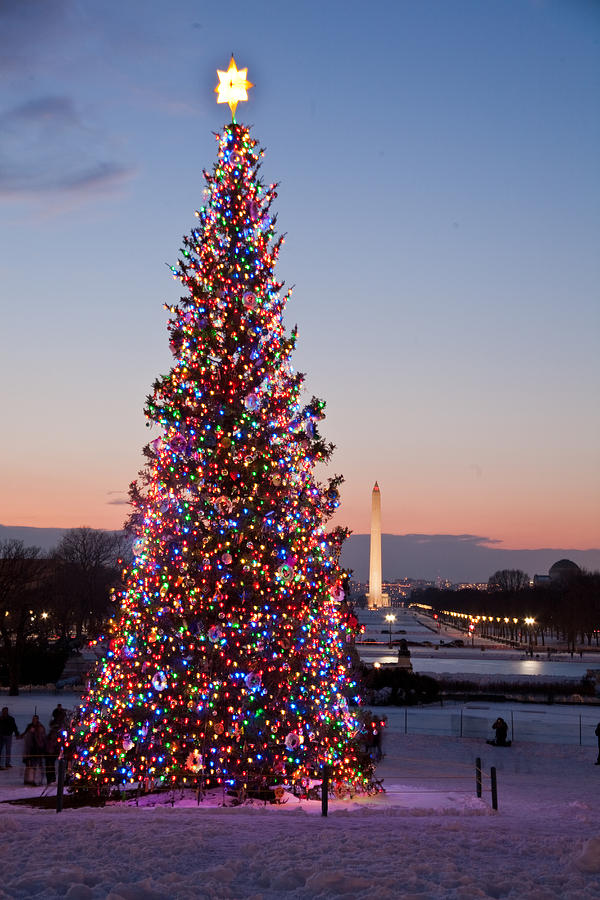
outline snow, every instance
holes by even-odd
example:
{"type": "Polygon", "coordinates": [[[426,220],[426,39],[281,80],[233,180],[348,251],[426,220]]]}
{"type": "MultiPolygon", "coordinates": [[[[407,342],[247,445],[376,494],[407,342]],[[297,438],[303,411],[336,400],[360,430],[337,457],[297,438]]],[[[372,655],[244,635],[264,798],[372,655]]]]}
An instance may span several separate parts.
{"type": "MultiPolygon", "coordinates": [[[[383,746],[385,757],[377,770],[388,792],[373,796],[330,800],[330,816],[321,818],[319,802],[291,799],[281,806],[221,807],[222,796],[215,792],[199,805],[194,797],[162,797],[159,803],[119,804],[100,809],[67,809],[60,813],[0,803],[0,838],[3,854],[0,898],[61,897],[71,900],[157,900],[161,898],[244,898],[262,900],[281,898],[444,898],[528,898],[538,900],[600,897],[600,812],[597,801],[600,766],[595,767],[596,747],[532,742],[519,739],[508,749],[487,745],[483,736],[459,737],[404,733],[404,709],[377,709],[388,717],[383,746]],[[490,767],[497,768],[499,811],[491,810],[490,767]],[[475,758],[480,756],[483,764],[483,798],[475,796],[475,758]]],[[[66,707],[76,701],[75,696],[50,694],[5,698],[22,730],[36,706],[45,725],[57,699],[66,707]]],[[[39,796],[43,788],[23,788],[19,745],[13,747],[15,769],[0,773],[0,800],[13,796],[39,796]]],[[[500,708],[490,706],[470,710],[488,727],[500,708]]],[[[567,712],[546,707],[548,721],[567,712]]]]}

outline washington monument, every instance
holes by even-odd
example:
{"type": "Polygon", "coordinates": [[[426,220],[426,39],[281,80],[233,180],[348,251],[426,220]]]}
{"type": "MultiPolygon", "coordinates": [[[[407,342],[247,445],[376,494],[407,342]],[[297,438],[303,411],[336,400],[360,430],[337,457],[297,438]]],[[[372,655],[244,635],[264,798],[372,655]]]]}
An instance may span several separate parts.
{"type": "Polygon", "coordinates": [[[388,596],[382,593],[381,534],[381,496],[379,487],[376,481],[372,493],[371,535],[370,540],[370,559],[369,592],[367,596],[368,608],[379,608],[389,606],[388,596]]]}

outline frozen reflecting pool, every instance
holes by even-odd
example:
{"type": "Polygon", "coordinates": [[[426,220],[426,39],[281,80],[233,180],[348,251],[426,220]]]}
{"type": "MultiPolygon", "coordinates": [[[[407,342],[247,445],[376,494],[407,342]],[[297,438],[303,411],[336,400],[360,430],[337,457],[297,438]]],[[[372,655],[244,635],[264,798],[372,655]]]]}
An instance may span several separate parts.
{"type": "MultiPolygon", "coordinates": [[[[600,658],[568,660],[522,659],[507,656],[500,658],[491,658],[484,653],[474,651],[472,655],[454,656],[447,656],[442,652],[433,656],[425,655],[411,647],[411,660],[413,671],[421,673],[434,673],[496,675],[511,675],[582,678],[590,668],[600,668],[600,658]]],[[[385,648],[365,647],[361,645],[358,649],[361,657],[365,662],[396,663],[398,654],[385,648]]]]}
{"type": "Polygon", "coordinates": [[[525,658],[524,651],[487,647],[483,652],[476,642],[476,647],[450,648],[443,645],[460,636],[460,632],[446,628],[439,630],[431,621],[417,615],[413,610],[394,609],[392,623],[385,618],[389,611],[360,611],[359,616],[364,629],[364,639],[377,641],[377,645],[358,644],[357,649],[362,659],[367,663],[396,663],[398,650],[385,646],[388,634],[394,641],[405,638],[409,645],[413,671],[421,673],[464,675],[505,676],[535,676],[578,679],[586,675],[588,669],[600,669],[600,652],[589,652],[581,659],[577,653],[572,660],[566,652],[549,659],[545,650],[539,647],[539,658],[525,658]],[[440,644],[439,650],[434,649],[436,644],[440,644]]]}
{"type": "Polygon", "coordinates": [[[484,653],[478,658],[465,658],[455,659],[431,658],[416,656],[412,657],[413,670],[417,672],[481,674],[492,675],[506,675],[549,676],[577,678],[584,676],[590,667],[594,667],[591,663],[563,661],[499,659],[486,659],[484,653]]]}

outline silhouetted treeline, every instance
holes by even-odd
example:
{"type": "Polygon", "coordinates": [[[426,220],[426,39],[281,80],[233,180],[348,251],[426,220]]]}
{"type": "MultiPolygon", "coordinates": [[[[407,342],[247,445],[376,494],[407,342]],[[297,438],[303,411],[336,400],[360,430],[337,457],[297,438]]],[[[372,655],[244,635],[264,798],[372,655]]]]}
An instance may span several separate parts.
{"type": "Polygon", "coordinates": [[[18,693],[19,684],[55,681],[59,677],[69,652],[86,639],[95,637],[104,631],[112,610],[112,588],[119,584],[121,567],[120,561],[127,549],[124,537],[120,534],[79,527],[66,532],[56,549],[44,556],[38,548],[25,546],[20,540],[0,541],[0,683],[9,686],[11,695],[18,693]]]}
{"type": "Polygon", "coordinates": [[[519,587],[481,591],[472,589],[455,591],[430,588],[413,592],[411,601],[428,605],[440,617],[466,629],[467,621],[459,616],[450,616],[446,613],[460,613],[475,617],[482,617],[476,627],[476,634],[510,641],[544,646],[546,636],[551,636],[573,648],[577,645],[600,646],[600,572],[580,571],[546,584],[529,587],[523,586],[521,579],[517,579],[519,587]],[[526,617],[534,621],[530,624],[525,624],[526,617]]]}

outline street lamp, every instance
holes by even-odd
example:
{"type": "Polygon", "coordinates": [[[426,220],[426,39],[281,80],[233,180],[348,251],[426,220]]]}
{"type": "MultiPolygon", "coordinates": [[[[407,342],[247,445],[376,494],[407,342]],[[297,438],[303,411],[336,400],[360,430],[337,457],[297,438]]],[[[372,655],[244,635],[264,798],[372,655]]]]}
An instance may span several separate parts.
{"type": "Polygon", "coordinates": [[[392,614],[386,614],[385,619],[389,624],[389,646],[392,647],[392,623],[395,622],[396,617],[392,614]]]}

